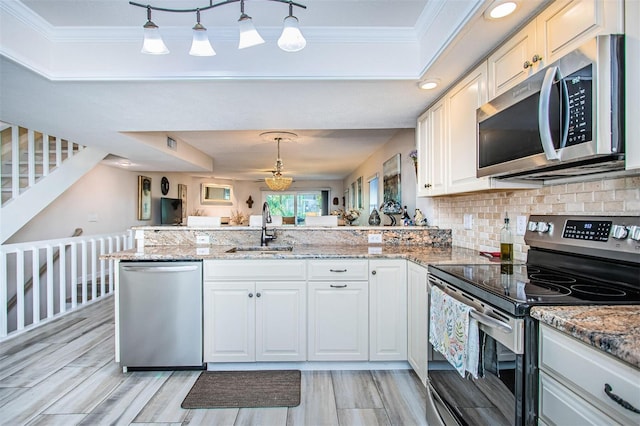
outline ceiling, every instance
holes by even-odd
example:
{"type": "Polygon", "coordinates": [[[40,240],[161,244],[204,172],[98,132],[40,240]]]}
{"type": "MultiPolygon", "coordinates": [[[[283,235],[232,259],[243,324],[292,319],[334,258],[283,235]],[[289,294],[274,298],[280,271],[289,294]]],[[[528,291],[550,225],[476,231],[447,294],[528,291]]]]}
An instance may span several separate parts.
{"type": "MultiPolygon", "coordinates": [[[[280,52],[275,43],[288,6],[271,1],[245,0],[245,10],[267,42],[249,49],[237,50],[238,2],[201,12],[201,20],[218,55],[211,57],[192,57],[187,54],[196,14],[153,12],[152,19],[158,26],[171,54],[155,56],[139,54],[146,11],[121,0],[2,0],[0,4],[0,119],[111,152],[108,163],[116,166],[126,160],[131,171],[185,172],[221,178],[250,180],[259,179],[275,166],[276,143],[260,137],[261,132],[276,130],[296,132],[298,139],[281,143],[285,172],[300,180],[343,179],[395,135],[399,129],[415,128],[416,117],[462,74],[490,52],[505,37],[531,17],[548,0],[521,0],[514,16],[491,22],[481,16],[491,1],[477,0],[300,0],[308,9],[293,8],[308,45],[298,53],[280,52]],[[417,82],[423,78],[439,78],[440,87],[432,92],[418,89],[417,82]],[[177,141],[177,150],[166,148],[167,136],[177,141]]],[[[193,8],[210,4],[205,0],[155,0],[154,7],[193,8]]]]}

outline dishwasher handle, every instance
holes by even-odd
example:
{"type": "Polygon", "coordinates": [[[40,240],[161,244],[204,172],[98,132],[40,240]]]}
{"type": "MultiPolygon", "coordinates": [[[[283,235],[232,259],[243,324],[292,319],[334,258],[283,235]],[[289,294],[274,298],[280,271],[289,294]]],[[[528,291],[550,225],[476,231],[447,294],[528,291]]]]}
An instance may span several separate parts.
{"type": "Polygon", "coordinates": [[[142,272],[146,273],[161,272],[179,272],[194,271],[198,269],[198,265],[167,266],[128,266],[122,265],[122,270],[129,272],[142,272]]]}

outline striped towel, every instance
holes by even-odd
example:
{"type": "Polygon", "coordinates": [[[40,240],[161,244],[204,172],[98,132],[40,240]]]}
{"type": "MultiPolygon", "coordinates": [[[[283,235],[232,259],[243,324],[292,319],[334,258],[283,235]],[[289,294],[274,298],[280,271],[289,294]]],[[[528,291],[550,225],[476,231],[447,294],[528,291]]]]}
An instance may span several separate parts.
{"type": "Polygon", "coordinates": [[[433,345],[434,349],[441,353],[447,360],[459,373],[463,378],[468,371],[473,377],[478,378],[479,349],[479,333],[477,321],[470,317],[470,312],[472,308],[447,295],[434,285],[431,289],[430,310],[429,342],[433,345]]]}

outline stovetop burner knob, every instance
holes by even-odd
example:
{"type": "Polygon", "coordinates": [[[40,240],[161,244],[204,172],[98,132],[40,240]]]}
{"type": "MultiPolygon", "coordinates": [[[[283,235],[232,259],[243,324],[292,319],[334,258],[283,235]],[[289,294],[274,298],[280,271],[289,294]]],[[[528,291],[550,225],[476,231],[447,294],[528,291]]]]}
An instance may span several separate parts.
{"type": "Polygon", "coordinates": [[[529,221],[528,224],[528,230],[532,232],[535,232],[537,229],[537,222],[533,221],[529,221]]]}
{"type": "Polygon", "coordinates": [[[550,224],[546,222],[541,221],[537,223],[537,225],[536,229],[538,232],[545,233],[549,232],[550,228],[551,228],[550,224]]]}
{"type": "Polygon", "coordinates": [[[629,227],[629,238],[636,241],[640,241],[640,226],[633,226],[629,227]]]}
{"type": "Polygon", "coordinates": [[[619,240],[626,239],[629,234],[629,230],[623,225],[613,225],[611,231],[611,236],[616,239],[621,239],[619,240]]]}

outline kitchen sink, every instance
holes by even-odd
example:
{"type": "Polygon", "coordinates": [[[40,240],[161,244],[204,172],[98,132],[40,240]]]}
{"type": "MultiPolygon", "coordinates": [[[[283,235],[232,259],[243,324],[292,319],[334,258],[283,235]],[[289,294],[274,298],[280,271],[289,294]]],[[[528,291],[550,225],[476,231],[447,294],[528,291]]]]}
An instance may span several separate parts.
{"type": "Polygon", "coordinates": [[[226,251],[226,253],[235,253],[248,252],[263,253],[267,254],[268,253],[272,253],[289,252],[293,250],[293,246],[237,246],[239,247],[234,247],[226,251]]]}

